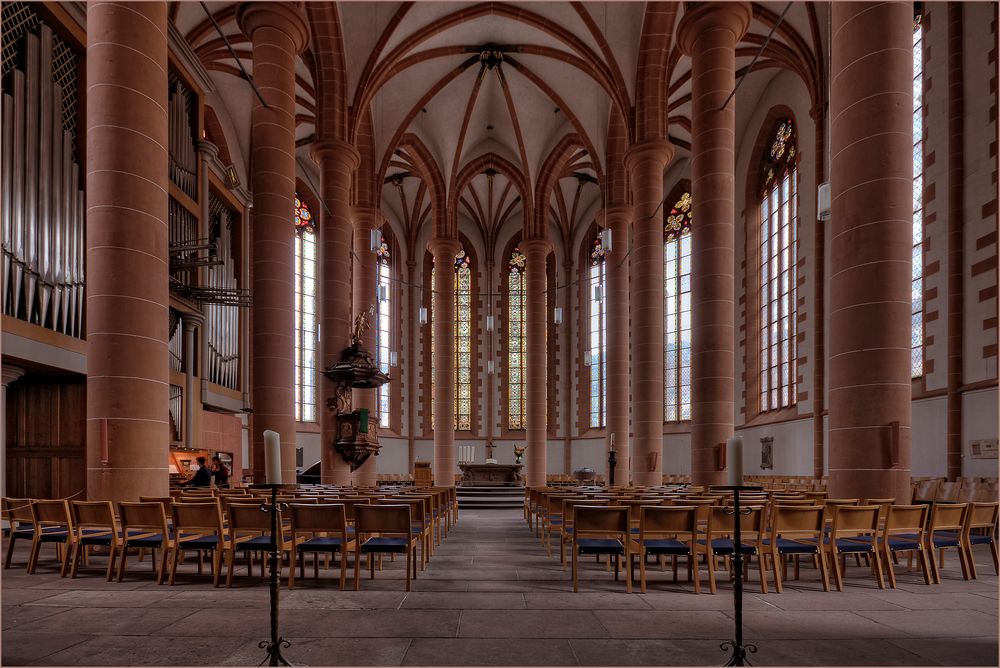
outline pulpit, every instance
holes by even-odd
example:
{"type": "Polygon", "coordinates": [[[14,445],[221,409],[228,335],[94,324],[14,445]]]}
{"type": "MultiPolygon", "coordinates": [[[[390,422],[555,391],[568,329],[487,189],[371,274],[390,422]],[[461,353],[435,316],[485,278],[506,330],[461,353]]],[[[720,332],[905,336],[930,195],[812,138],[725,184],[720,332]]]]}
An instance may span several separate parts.
{"type": "Polygon", "coordinates": [[[460,486],[524,486],[524,480],[521,474],[523,464],[459,464],[463,474],[460,482],[460,486]]]}

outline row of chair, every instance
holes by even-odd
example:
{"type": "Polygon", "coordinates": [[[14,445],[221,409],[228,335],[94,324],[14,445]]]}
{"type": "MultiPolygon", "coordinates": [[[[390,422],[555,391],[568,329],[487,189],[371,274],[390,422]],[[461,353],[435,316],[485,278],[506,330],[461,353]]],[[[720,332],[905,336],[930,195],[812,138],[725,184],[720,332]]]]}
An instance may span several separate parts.
{"type": "MultiPolygon", "coordinates": [[[[897,551],[917,556],[927,583],[940,582],[939,568],[933,557],[933,549],[958,548],[964,578],[976,578],[972,547],[977,544],[989,544],[996,571],[998,567],[995,531],[997,523],[997,503],[951,504],[930,507],[926,505],[897,506],[892,499],[875,499],[863,504],[859,499],[776,498],[771,503],[752,497],[741,500],[750,511],[741,524],[744,535],[741,541],[747,557],[758,557],[762,592],[767,592],[766,573],[768,558],[778,592],[782,591],[779,561],[785,573],[789,554],[794,556],[797,576],[799,556],[811,556],[821,572],[825,591],[829,589],[826,565],[828,558],[838,590],[843,588],[844,557],[849,554],[870,556],[879,586],[883,587],[883,557],[891,586],[896,587],[892,563],[897,551]]],[[[535,524],[550,555],[552,536],[558,536],[561,560],[565,566],[565,547],[572,546],[575,589],[577,577],[575,567],[578,550],[588,554],[602,549],[628,559],[632,553],[640,556],[642,582],[645,587],[645,555],[668,554],[674,557],[674,575],[676,579],[677,556],[689,556],[689,573],[703,553],[708,566],[711,589],[714,594],[716,558],[732,556],[732,517],[718,499],[682,498],[598,498],[567,494],[562,489],[540,494],[541,502],[525,505],[538,512],[535,524]],[[605,531],[607,523],[577,525],[579,513],[588,514],[608,505],[624,509],[625,520],[618,519],[617,531],[632,538],[635,550],[624,552],[630,543],[604,535],[605,543],[598,545],[577,542],[584,533],[605,531]],[[695,516],[696,526],[691,530],[688,515],[695,516]]]]}
{"type": "MultiPolygon", "coordinates": [[[[225,558],[227,586],[231,586],[236,552],[244,552],[250,570],[253,554],[267,551],[271,544],[270,519],[253,496],[196,494],[184,499],[145,497],[139,503],[120,502],[116,508],[112,503],[53,500],[3,499],[3,514],[10,524],[5,568],[9,568],[17,539],[32,540],[27,569],[34,574],[42,545],[56,544],[61,576],[75,576],[90,547],[99,546],[108,550],[107,578],[110,582],[117,562],[118,581],[123,580],[129,548],[151,551],[158,584],[166,577],[173,585],[178,562],[186,551],[198,551],[198,572],[202,573],[202,554],[211,552],[213,584],[219,586],[222,562],[225,558]],[[163,552],[157,569],[156,550],[163,552]]],[[[289,588],[294,586],[296,564],[304,578],[305,554],[314,553],[314,570],[318,570],[318,554],[340,555],[342,589],[345,585],[347,553],[355,552],[355,588],[359,586],[360,555],[384,553],[407,555],[407,590],[419,564],[421,571],[455,516],[443,509],[450,500],[450,491],[441,488],[430,493],[404,492],[391,496],[328,498],[287,497],[278,501],[286,507],[277,541],[280,554],[289,558],[289,588]]]]}

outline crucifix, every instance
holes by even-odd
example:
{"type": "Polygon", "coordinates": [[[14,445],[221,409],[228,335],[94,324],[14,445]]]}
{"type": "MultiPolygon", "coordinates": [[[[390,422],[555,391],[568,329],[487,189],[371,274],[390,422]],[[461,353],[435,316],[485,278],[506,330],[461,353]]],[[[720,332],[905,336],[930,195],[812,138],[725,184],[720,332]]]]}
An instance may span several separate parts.
{"type": "Polygon", "coordinates": [[[485,447],[487,451],[487,459],[493,459],[494,457],[493,452],[495,447],[492,442],[493,441],[488,441],[485,447]]]}

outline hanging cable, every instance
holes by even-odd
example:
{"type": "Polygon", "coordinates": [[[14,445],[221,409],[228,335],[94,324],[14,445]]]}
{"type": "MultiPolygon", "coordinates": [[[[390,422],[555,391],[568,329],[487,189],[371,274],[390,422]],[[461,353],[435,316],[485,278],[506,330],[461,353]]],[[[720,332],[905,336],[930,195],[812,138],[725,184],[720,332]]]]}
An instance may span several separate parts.
{"type": "Polygon", "coordinates": [[[733,90],[724,102],[719,111],[724,110],[730,101],[735,95],[745,78],[752,70],[754,65],[769,43],[775,31],[779,27],[793,2],[788,2],[778,19],[772,27],[763,43],[740,79],[736,84],[733,90]]]}
{"type": "Polygon", "coordinates": [[[200,2],[201,6],[218,33],[223,40],[227,49],[239,68],[243,77],[250,84],[264,108],[270,109],[269,105],[267,104],[262,95],[255,85],[251,75],[247,72],[239,58],[232,47],[227,37],[223,32],[220,26],[208,8],[205,2],[200,2]]]}

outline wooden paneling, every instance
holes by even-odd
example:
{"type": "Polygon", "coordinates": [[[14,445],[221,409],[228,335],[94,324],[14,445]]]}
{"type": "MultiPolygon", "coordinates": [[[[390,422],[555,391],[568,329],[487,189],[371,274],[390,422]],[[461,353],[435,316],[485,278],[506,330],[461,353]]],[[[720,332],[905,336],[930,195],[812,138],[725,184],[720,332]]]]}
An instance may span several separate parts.
{"type": "Polygon", "coordinates": [[[35,379],[28,377],[8,386],[6,468],[8,495],[16,497],[57,498],[73,496],[78,499],[85,499],[86,472],[85,467],[85,426],[86,404],[85,383],[81,380],[35,379]]]}

